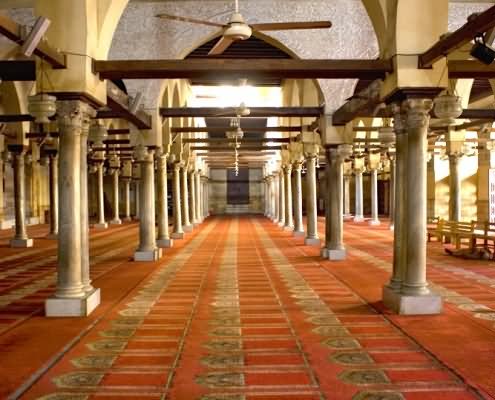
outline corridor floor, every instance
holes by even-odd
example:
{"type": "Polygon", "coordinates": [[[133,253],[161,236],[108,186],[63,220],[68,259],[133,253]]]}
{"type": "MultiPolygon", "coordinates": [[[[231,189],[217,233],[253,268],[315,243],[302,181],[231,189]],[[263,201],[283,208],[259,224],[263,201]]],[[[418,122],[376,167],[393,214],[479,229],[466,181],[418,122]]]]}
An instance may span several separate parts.
{"type": "Polygon", "coordinates": [[[490,262],[462,261],[444,256],[438,243],[429,246],[429,279],[447,299],[445,314],[433,317],[397,317],[384,310],[380,302],[380,291],[390,272],[392,235],[385,225],[378,227],[349,223],[345,225],[349,254],[348,260],[339,263],[320,260],[318,248],[304,246],[302,238],[296,238],[262,217],[210,218],[156,263],[137,263],[129,261],[136,244],[137,225],[131,224],[92,234],[93,271],[95,286],[102,288],[103,303],[92,316],[84,319],[46,319],[41,314],[42,301],[53,289],[55,248],[41,240],[36,243],[37,248],[20,253],[0,248],[0,356],[0,398],[60,400],[172,399],[187,400],[297,400],[347,399],[368,400],[458,400],[495,398],[495,329],[493,318],[495,306],[495,265],[490,262]]]}

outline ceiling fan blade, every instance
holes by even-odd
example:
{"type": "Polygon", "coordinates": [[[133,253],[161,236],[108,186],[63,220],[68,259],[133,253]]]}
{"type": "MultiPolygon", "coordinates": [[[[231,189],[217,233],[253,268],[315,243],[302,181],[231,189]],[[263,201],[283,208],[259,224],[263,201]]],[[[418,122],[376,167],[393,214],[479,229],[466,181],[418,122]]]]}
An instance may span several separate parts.
{"type": "Polygon", "coordinates": [[[191,23],[204,25],[218,27],[225,27],[225,25],[218,23],[207,21],[192,18],[186,17],[178,16],[162,13],[161,14],[157,14],[156,17],[159,18],[173,20],[191,23]]]}
{"type": "Polygon", "coordinates": [[[262,23],[254,24],[250,25],[252,29],[260,31],[266,31],[289,30],[317,29],[324,29],[332,27],[331,21],[309,21],[305,22],[293,22],[271,23],[262,23]]]}
{"type": "Polygon", "coordinates": [[[223,35],[220,39],[210,51],[207,55],[221,55],[234,41],[231,39],[224,36],[223,35]]]}

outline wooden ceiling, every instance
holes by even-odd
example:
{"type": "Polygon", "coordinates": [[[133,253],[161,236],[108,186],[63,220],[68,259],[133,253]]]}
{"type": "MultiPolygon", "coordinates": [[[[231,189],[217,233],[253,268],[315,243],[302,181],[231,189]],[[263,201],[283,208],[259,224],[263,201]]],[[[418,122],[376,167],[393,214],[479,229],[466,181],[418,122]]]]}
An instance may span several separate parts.
{"type": "MultiPolygon", "coordinates": [[[[232,44],[222,55],[216,56],[208,56],[208,53],[218,41],[218,37],[211,40],[191,52],[186,58],[187,59],[217,58],[222,59],[291,59],[290,55],[278,48],[252,35],[250,38],[244,41],[238,41],[232,44]]],[[[281,79],[277,78],[263,78],[249,81],[249,85],[260,86],[281,86],[281,79]]],[[[237,82],[225,81],[220,78],[216,80],[206,79],[190,81],[194,85],[207,85],[230,84],[237,84],[237,82]]]]}

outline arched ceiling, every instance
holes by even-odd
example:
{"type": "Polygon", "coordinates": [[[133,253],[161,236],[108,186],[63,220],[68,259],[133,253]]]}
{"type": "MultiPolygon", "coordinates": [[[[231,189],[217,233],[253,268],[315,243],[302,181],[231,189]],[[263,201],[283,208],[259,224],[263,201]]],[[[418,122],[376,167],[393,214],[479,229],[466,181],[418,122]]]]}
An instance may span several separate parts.
{"type": "MultiPolygon", "coordinates": [[[[378,47],[372,26],[361,0],[240,0],[242,14],[249,23],[259,22],[330,19],[335,25],[328,30],[270,32],[270,36],[301,58],[326,59],[350,58],[365,59],[375,58],[378,54],[378,47]]],[[[166,58],[173,59],[182,58],[216,33],[215,28],[157,19],[153,15],[163,12],[222,22],[227,20],[233,7],[233,1],[213,0],[131,0],[120,21],[110,51],[109,59],[151,59],[166,58]]],[[[336,109],[353,93],[356,82],[352,80],[320,80],[328,111],[336,109]]],[[[463,24],[471,13],[485,9],[494,1],[464,1],[450,4],[449,30],[454,30],[463,24]]],[[[126,85],[131,93],[138,90],[144,93],[146,107],[155,108],[159,102],[160,83],[152,81],[127,81],[126,85]]],[[[9,14],[20,23],[29,23],[33,20],[31,8],[10,10],[9,14]]],[[[29,6],[33,0],[6,0],[0,7],[29,6]]]]}

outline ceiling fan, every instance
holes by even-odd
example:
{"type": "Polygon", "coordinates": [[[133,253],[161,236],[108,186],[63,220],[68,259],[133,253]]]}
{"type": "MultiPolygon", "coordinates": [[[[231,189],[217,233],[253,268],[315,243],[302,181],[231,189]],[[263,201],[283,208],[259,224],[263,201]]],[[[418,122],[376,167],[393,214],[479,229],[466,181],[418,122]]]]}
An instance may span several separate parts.
{"type": "Polygon", "coordinates": [[[315,29],[323,29],[330,28],[333,24],[329,21],[286,22],[276,23],[267,23],[247,24],[242,16],[239,12],[239,0],[235,0],[235,10],[227,24],[223,24],[191,18],[165,14],[159,14],[155,16],[160,18],[180,21],[217,27],[223,28],[222,36],[207,55],[220,55],[224,53],[226,49],[236,41],[249,39],[254,31],[267,31],[290,30],[315,29]]]}

